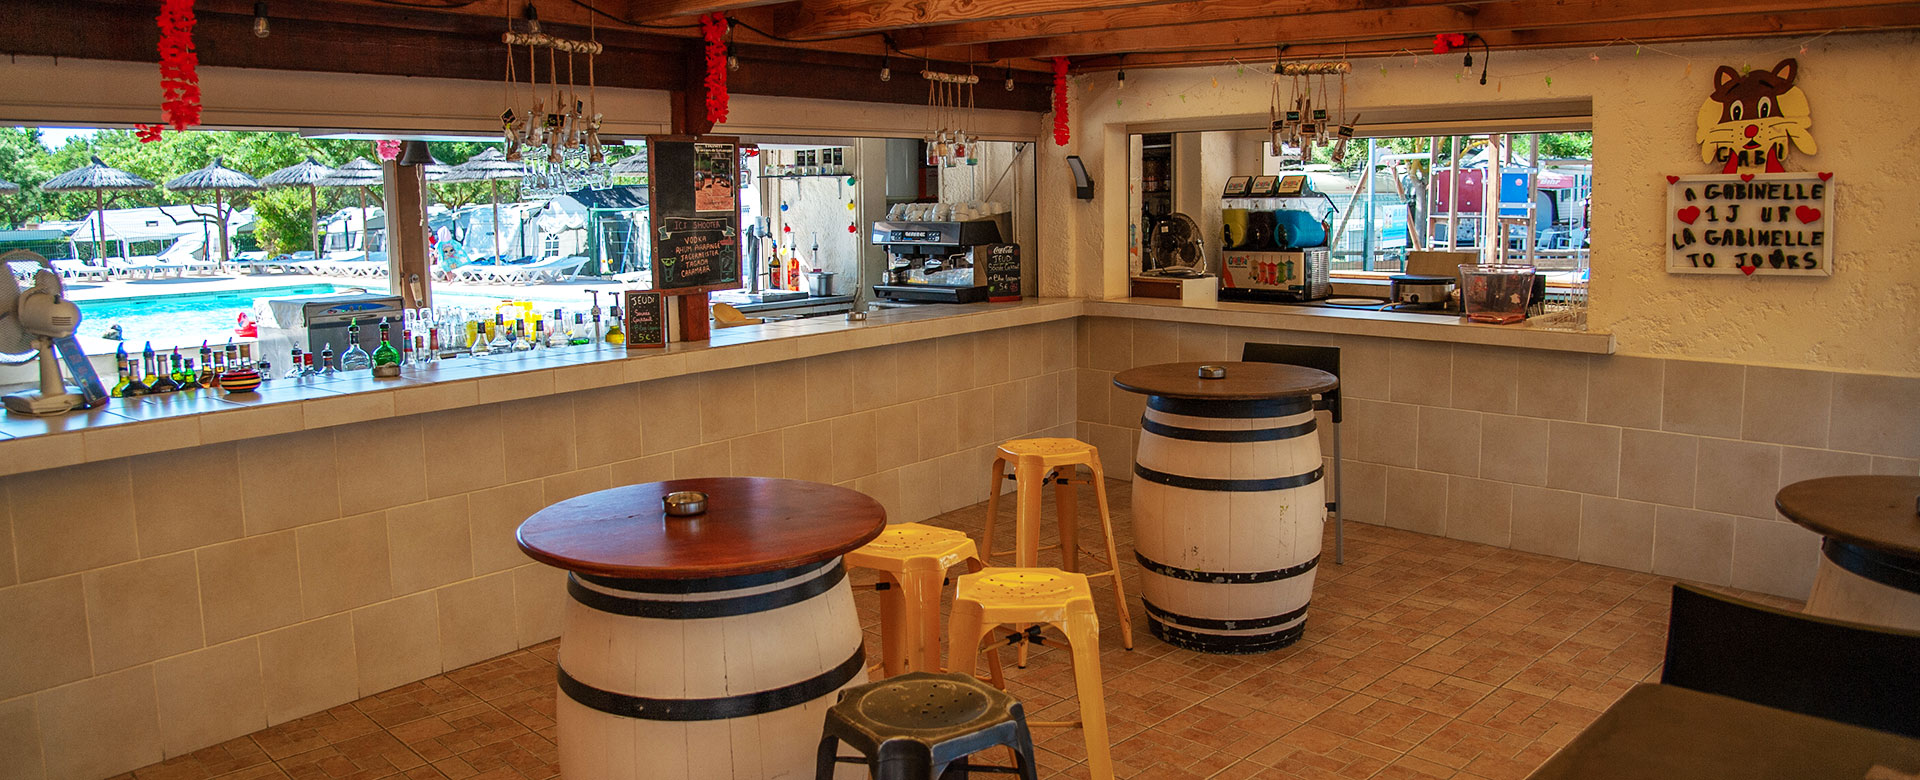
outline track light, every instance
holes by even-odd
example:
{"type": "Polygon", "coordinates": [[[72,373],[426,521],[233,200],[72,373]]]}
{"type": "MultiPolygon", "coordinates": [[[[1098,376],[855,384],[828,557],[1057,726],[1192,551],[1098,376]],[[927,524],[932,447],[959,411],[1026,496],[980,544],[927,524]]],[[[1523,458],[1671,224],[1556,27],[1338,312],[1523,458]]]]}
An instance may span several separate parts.
{"type": "Polygon", "coordinates": [[[263,0],[259,0],[254,4],[253,33],[259,38],[268,38],[271,31],[268,16],[267,3],[263,0]]]}

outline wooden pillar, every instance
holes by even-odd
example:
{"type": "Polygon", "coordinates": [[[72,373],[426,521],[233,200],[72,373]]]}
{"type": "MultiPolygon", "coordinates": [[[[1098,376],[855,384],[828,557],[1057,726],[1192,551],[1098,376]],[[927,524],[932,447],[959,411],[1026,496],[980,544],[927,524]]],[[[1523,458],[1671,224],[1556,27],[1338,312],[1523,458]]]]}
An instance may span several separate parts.
{"type": "MultiPolygon", "coordinates": [[[[694,38],[688,47],[686,77],[682,88],[670,93],[670,112],[671,132],[676,135],[698,136],[711,133],[715,124],[708,119],[706,108],[707,91],[705,81],[704,40],[694,38]]],[[[711,312],[708,292],[673,296],[673,304],[677,309],[681,330],[678,335],[682,341],[705,341],[711,337],[711,312]]],[[[654,182],[654,186],[664,186],[654,182]]]]}
{"type": "MultiPolygon", "coordinates": [[[[427,240],[425,184],[420,166],[402,165],[395,161],[383,161],[384,179],[384,213],[387,233],[386,241],[389,263],[389,291],[402,296],[408,309],[431,306],[430,251],[427,240]]],[[[422,149],[421,158],[428,157],[422,149]]],[[[404,143],[411,144],[424,142],[410,141],[404,143]]]]}

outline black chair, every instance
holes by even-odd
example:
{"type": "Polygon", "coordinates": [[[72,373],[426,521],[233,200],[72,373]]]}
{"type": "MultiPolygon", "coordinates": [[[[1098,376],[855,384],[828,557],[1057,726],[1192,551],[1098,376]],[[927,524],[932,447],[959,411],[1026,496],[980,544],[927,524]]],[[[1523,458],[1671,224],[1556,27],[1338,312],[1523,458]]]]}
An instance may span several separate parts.
{"type": "Polygon", "coordinates": [[[875,780],[966,780],[970,771],[1016,774],[1025,780],[1037,780],[1033,744],[1020,702],[1008,694],[966,674],[914,672],[845,690],[826,716],[817,756],[817,780],[833,780],[836,763],[864,763],[875,780]],[[1017,763],[1016,767],[974,766],[968,756],[995,746],[1011,747],[1017,763]],[[840,741],[860,752],[864,758],[842,758],[837,755],[840,741]]]}
{"type": "MultiPolygon", "coordinates": [[[[1249,342],[1243,346],[1242,362],[1266,362],[1298,366],[1325,371],[1338,379],[1340,375],[1340,347],[1330,347],[1253,343],[1249,342]]],[[[1343,520],[1341,512],[1342,467],[1341,446],[1342,442],[1341,431],[1342,411],[1339,392],[1338,388],[1323,394],[1313,407],[1329,411],[1332,423],[1333,437],[1332,500],[1327,503],[1327,509],[1333,514],[1336,534],[1335,563],[1343,565],[1343,520]]]]}
{"type": "Polygon", "coordinates": [[[1662,683],[1920,739],[1920,633],[1873,626],[1776,609],[1686,585],[1674,585],[1662,683]]]}

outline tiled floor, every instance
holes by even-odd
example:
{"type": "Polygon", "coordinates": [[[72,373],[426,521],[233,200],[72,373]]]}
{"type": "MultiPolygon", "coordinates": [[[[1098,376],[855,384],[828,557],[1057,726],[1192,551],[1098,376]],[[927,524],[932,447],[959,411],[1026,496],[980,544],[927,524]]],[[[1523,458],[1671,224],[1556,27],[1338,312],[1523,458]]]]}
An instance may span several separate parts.
{"type": "MultiPolygon", "coordinates": [[[[1333,566],[1329,533],[1305,638],[1290,648],[1260,656],[1215,656],[1173,649],[1147,633],[1131,558],[1127,485],[1113,481],[1110,488],[1135,627],[1135,650],[1124,651],[1105,585],[1095,584],[1102,622],[1103,668],[1116,767],[1120,777],[1164,779],[1448,778],[1522,779],[1637,681],[1658,679],[1671,579],[1361,524],[1348,524],[1346,564],[1333,566]]],[[[556,644],[550,642],[284,724],[122,776],[139,780],[382,780],[541,780],[558,775],[552,715],[556,644]]],[[[1009,669],[1009,686],[1037,721],[1074,718],[1072,671],[1064,651],[1042,646],[1025,669],[1009,669]]],[[[1036,733],[1043,777],[1087,778],[1080,732],[1058,729],[1036,733]]],[[[853,578],[873,660],[879,657],[874,575],[855,570],[853,578]]],[[[984,505],[952,512],[932,522],[979,534],[984,505]]],[[[1079,504],[1084,529],[1094,530],[1090,497],[1079,504]]],[[[1003,539],[1010,539],[1011,502],[1002,502],[1003,539]]],[[[1783,599],[1742,594],[1771,604],[1792,605],[1783,599]]],[[[1083,531],[1081,544],[1092,547],[1099,537],[1083,531]]]]}

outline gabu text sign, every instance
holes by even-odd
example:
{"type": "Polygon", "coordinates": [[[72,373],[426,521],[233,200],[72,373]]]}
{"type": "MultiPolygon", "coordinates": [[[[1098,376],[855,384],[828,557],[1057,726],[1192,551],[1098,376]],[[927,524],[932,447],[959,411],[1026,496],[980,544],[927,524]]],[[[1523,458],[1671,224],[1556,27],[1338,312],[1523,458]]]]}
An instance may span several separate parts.
{"type": "Polygon", "coordinates": [[[1668,176],[1667,221],[1667,268],[1670,273],[1815,276],[1831,276],[1833,250],[1833,174],[1809,172],[1668,176]]]}

